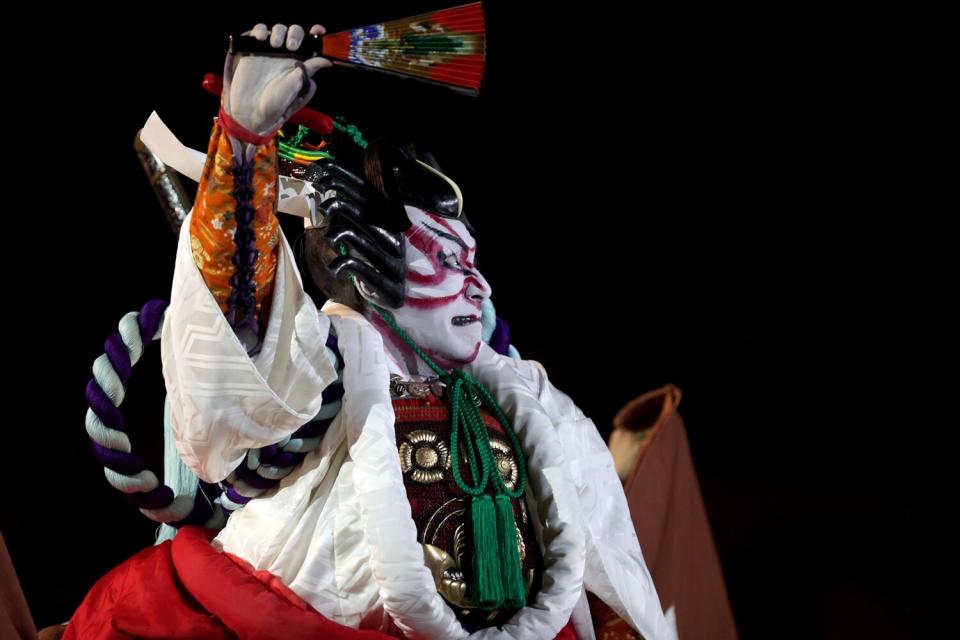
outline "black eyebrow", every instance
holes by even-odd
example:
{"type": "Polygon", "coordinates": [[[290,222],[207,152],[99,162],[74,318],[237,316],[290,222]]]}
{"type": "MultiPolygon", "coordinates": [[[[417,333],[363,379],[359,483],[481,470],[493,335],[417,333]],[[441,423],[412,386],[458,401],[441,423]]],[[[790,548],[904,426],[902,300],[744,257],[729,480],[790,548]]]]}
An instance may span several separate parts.
{"type": "Polygon", "coordinates": [[[423,226],[432,231],[439,236],[456,242],[463,250],[468,252],[469,248],[461,238],[434,227],[428,224],[424,223],[423,226]]]}

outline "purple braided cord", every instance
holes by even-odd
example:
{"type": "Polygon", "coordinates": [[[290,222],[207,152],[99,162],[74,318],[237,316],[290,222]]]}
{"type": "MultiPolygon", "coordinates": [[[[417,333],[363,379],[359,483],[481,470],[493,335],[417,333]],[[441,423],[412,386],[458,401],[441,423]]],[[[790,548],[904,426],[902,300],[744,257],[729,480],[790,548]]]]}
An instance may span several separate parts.
{"type": "Polygon", "coordinates": [[[248,468],[245,462],[236,468],[234,472],[239,479],[242,480],[251,487],[257,489],[269,489],[279,484],[280,480],[264,478],[256,473],[257,472],[248,468]]]}
{"type": "Polygon", "coordinates": [[[344,361],[338,347],[338,339],[331,326],[331,328],[326,341],[326,346],[332,350],[336,358],[337,363],[336,366],[337,370],[342,370],[344,367],[344,361]]]}
{"type": "Polygon", "coordinates": [[[279,449],[278,444],[272,444],[261,448],[260,451],[260,460],[263,461],[265,457],[271,458],[276,455],[279,449]]]}
{"type": "Polygon", "coordinates": [[[134,454],[114,450],[104,447],[93,441],[91,441],[94,454],[100,463],[104,466],[118,473],[125,475],[133,475],[144,470],[145,466],[142,460],[134,454]]]}
{"type": "Polygon", "coordinates": [[[138,323],[142,340],[145,345],[149,344],[153,339],[160,327],[160,323],[164,313],[169,303],[164,300],[150,300],[142,307],[138,317],[138,323]]]}
{"type": "Polygon", "coordinates": [[[265,457],[262,451],[260,457],[261,464],[265,464],[277,467],[283,467],[292,466],[300,463],[307,454],[304,452],[293,452],[276,451],[272,455],[265,457]]]}
{"type": "MultiPolygon", "coordinates": [[[[119,430],[123,428],[123,417],[120,409],[116,407],[99,385],[95,378],[91,378],[86,387],[85,393],[87,401],[93,411],[107,427],[119,430]]],[[[143,306],[138,317],[138,324],[141,340],[144,346],[149,344],[158,330],[160,321],[168,303],[162,300],[151,300],[143,306]]],[[[132,366],[125,346],[118,331],[108,337],[105,343],[105,350],[112,365],[120,378],[125,385],[129,379],[132,366]]]]}
{"type": "Polygon", "coordinates": [[[333,420],[333,418],[329,418],[321,420],[309,422],[298,429],[292,436],[295,438],[311,438],[321,436],[326,432],[333,420]]]}
{"type": "Polygon", "coordinates": [[[147,509],[156,509],[168,507],[173,501],[175,497],[171,488],[165,485],[159,485],[150,491],[126,494],[125,497],[128,502],[138,508],[147,509]]]}
{"type": "Polygon", "coordinates": [[[225,493],[230,500],[236,504],[243,505],[249,502],[252,498],[239,494],[233,486],[226,482],[224,482],[226,489],[225,493]]]}
{"type": "Polygon", "coordinates": [[[140,310],[140,314],[137,318],[137,323],[140,327],[140,335],[145,345],[150,344],[160,327],[160,322],[163,318],[163,312],[167,310],[167,307],[170,303],[165,300],[149,300],[140,310]]]}
{"type": "Polygon", "coordinates": [[[107,427],[118,430],[123,430],[124,426],[123,416],[119,408],[115,406],[96,381],[94,377],[86,384],[85,394],[87,403],[94,412],[107,427]]]}
{"type": "Polygon", "coordinates": [[[234,235],[235,250],[232,262],[236,270],[230,280],[231,292],[228,302],[227,319],[235,331],[247,324],[255,334],[259,335],[255,296],[254,270],[258,254],[253,227],[254,214],[253,163],[236,161],[233,166],[234,188],[233,195],[237,202],[237,208],[235,213],[236,229],[234,235]]]}
{"type": "Polygon", "coordinates": [[[127,349],[119,333],[116,333],[109,336],[106,340],[104,346],[104,350],[107,355],[110,362],[124,386],[126,386],[132,372],[132,366],[127,349]]]}

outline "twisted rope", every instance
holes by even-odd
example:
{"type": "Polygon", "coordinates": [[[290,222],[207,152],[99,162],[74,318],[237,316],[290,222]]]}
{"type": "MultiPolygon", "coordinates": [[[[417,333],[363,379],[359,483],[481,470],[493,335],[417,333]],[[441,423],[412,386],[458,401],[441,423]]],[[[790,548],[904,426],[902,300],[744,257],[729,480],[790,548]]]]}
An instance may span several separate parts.
{"type": "Polygon", "coordinates": [[[133,453],[129,437],[125,430],[123,415],[119,408],[124,399],[133,367],[140,359],[147,344],[160,337],[163,319],[168,303],[160,300],[154,300],[146,303],[139,312],[130,312],[121,319],[117,331],[106,339],[103,354],[93,362],[93,377],[86,386],[85,394],[89,407],[84,421],[94,454],[104,467],[104,473],[111,486],[124,493],[127,501],[140,509],[143,514],[153,520],[178,526],[190,523],[216,523],[223,515],[216,513],[207,494],[213,486],[203,482],[196,490],[205,499],[195,500],[196,495],[175,495],[171,488],[160,483],[156,475],[146,468],[140,457],[133,453]]]}
{"type": "Polygon", "coordinates": [[[310,452],[317,448],[341,406],[343,361],[337,348],[337,337],[331,332],[327,340],[326,355],[338,373],[338,379],[323,391],[322,407],[317,416],[281,442],[249,451],[243,463],[219,486],[198,480],[194,494],[174,495],[174,490],[159,481],[156,474],[146,468],[140,457],[133,453],[120,408],[134,366],[142,356],[146,344],[161,337],[163,319],[168,302],[155,299],[145,304],[140,312],[130,312],[121,319],[117,332],[106,339],[104,353],[93,362],[93,377],[86,386],[87,411],[85,423],[94,454],[104,467],[104,473],[110,485],[125,494],[125,498],[150,519],[178,528],[186,524],[201,524],[209,528],[221,528],[229,514],[276,485],[296,468],[310,452]]]}

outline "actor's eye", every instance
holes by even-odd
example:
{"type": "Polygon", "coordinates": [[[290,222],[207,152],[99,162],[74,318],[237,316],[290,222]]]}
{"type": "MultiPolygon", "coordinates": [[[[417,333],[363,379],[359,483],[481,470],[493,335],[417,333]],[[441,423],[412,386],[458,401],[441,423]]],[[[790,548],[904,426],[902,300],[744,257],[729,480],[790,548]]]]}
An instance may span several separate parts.
{"type": "Polygon", "coordinates": [[[449,267],[458,269],[462,269],[462,266],[456,253],[445,254],[441,253],[439,257],[441,262],[445,265],[449,267]]]}

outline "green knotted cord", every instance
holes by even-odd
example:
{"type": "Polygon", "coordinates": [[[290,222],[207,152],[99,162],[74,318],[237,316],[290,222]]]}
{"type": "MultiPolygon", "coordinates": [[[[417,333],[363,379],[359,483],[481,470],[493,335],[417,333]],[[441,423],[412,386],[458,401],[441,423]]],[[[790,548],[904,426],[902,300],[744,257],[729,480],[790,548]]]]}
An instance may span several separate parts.
{"type": "Polygon", "coordinates": [[[303,125],[298,125],[298,130],[291,140],[288,144],[292,147],[299,148],[303,140],[309,133],[309,128],[303,125]]]}
{"type": "Polygon", "coordinates": [[[338,118],[333,121],[333,127],[338,131],[352,138],[353,141],[362,149],[366,149],[368,145],[368,142],[364,140],[362,133],[356,125],[347,124],[343,118],[338,118]]]}

